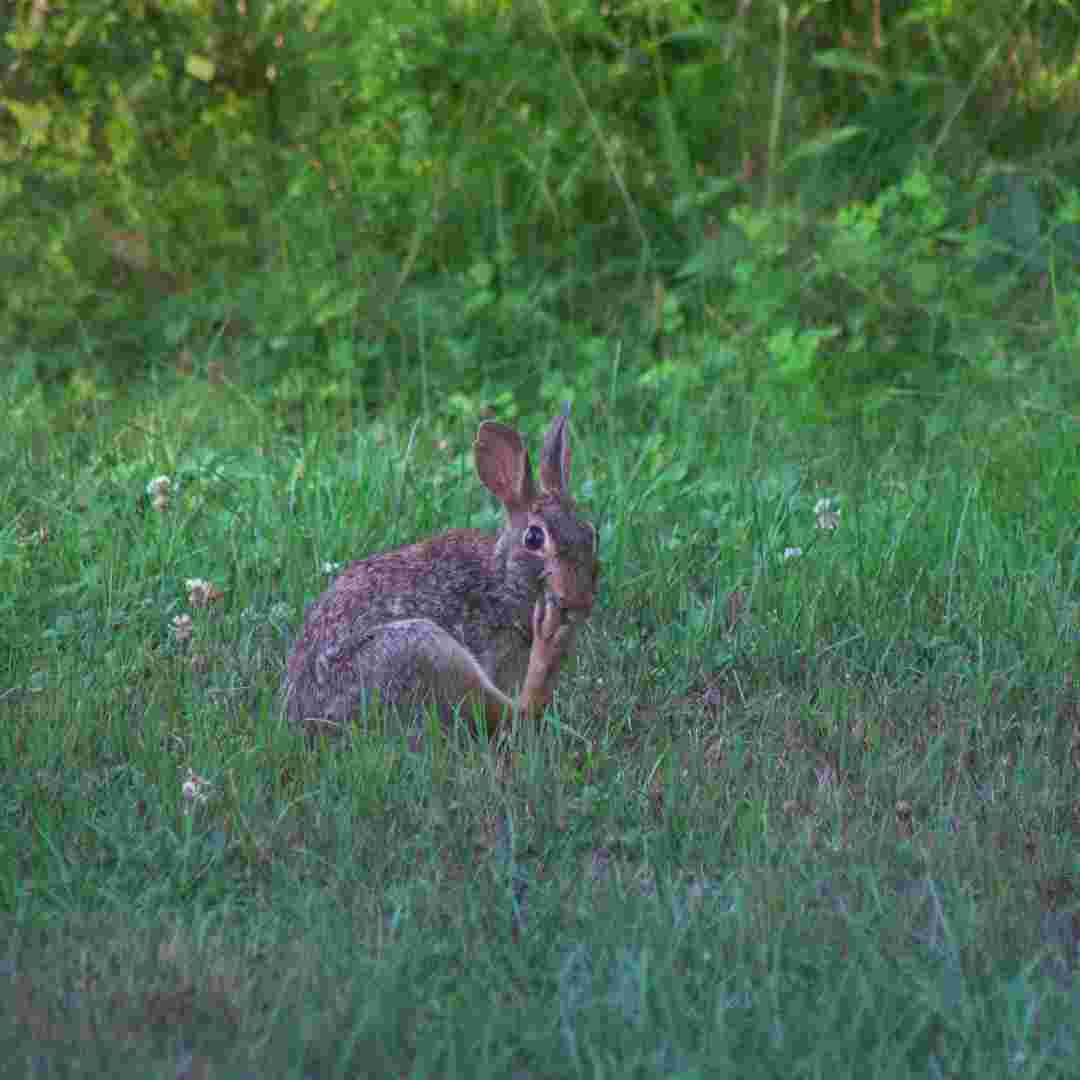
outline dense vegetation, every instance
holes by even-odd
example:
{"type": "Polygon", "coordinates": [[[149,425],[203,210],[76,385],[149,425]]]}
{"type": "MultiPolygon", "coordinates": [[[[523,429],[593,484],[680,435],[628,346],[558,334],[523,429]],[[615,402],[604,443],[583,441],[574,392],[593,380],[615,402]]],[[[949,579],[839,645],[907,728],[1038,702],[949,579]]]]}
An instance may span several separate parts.
{"type": "Polygon", "coordinates": [[[453,0],[26,3],[7,5],[0,54],[0,342],[0,926],[0,1050],[20,1076],[208,1076],[1076,1076],[1080,946],[1080,587],[1077,327],[1080,323],[1080,20],[1069,3],[855,1],[816,4],[453,0]],[[454,525],[495,523],[469,458],[476,421],[492,412],[537,435],[561,400],[574,401],[575,482],[601,536],[603,595],[546,722],[494,747],[437,727],[411,741],[385,716],[340,748],[308,747],[282,724],[276,697],[288,642],[310,601],[346,560],[454,525]]]}
{"type": "Polygon", "coordinates": [[[765,398],[797,398],[811,416],[877,409],[891,394],[939,385],[940,375],[993,380],[1071,354],[1073,270],[1080,248],[1076,190],[1080,23],[1072,6],[1041,0],[909,5],[870,0],[819,4],[632,3],[397,0],[377,4],[88,0],[59,8],[32,2],[9,9],[0,115],[0,236],[5,282],[0,328],[23,371],[67,385],[75,372],[84,397],[163,363],[224,363],[283,394],[303,395],[295,380],[371,409],[407,394],[409,407],[430,406],[399,373],[423,356],[429,394],[508,388],[530,400],[539,388],[522,369],[554,368],[584,384],[599,342],[619,339],[627,365],[730,381],[765,398]],[[705,347],[708,360],[682,347],[685,333],[705,347]]]}

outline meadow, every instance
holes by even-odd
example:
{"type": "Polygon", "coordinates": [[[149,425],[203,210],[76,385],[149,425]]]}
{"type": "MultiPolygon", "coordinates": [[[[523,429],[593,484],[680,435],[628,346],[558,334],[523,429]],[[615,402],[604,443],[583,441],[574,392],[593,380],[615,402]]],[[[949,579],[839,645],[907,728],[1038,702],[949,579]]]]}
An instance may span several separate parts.
{"type": "Polygon", "coordinates": [[[282,722],[277,694],[289,641],[310,602],[346,561],[452,526],[495,527],[497,509],[472,472],[470,442],[488,399],[535,442],[565,389],[553,371],[522,411],[510,394],[352,412],[312,395],[285,404],[254,391],[241,370],[195,358],[122,393],[56,406],[38,382],[6,375],[0,450],[0,919],[0,1040],[5,1074],[41,1077],[647,1076],[1063,1077],[1077,1073],[1077,835],[1080,828],[1078,437],[1076,415],[1030,393],[950,393],[901,400],[880,424],[778,422],[698,359],[686,381],[662,367],[640,378],[614,348],[592,352],[591,394],[574,394],[575,489],[601,534],[602,594],[546,719],[494,748],[460,727],[408,740],[392,716],[368,716],[343,746],[308,746],[282,722]]]}
{"type": "Polygon", "coordinates": [[[699,0],[238,0],[234,2],[7,4],[0,39],[0,1076],[185,1080],[378,1078],[1062,1078],[1080,1076],[1080,94],[1080,25],[1072,5],[1051,0],[704,3],[699,0]],[[348,561],[456,526],[496,527],[499,510],[474,474],[471,445],[480,421],[496,416],[536,440],[565,399],[572,402],[574,492],[600,535],[601,594],[547,715],[494,745],[473,736],[467,716],[419,734],[378,709],[358,716],[347,740],[309,744],[283,721],[278,689],[304,611],[348,561]]]}

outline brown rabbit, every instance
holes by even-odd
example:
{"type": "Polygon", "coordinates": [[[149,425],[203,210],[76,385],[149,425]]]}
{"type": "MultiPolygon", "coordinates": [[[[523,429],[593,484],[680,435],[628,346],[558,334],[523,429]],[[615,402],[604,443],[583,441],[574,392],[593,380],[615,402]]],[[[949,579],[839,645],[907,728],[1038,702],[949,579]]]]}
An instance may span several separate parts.
{"type": "Polygon", "coordinates": [[[568,491],[571,459],[567,407],[551,424],[544,438],[537,489],[523,440],[513,428],[489,420],[480,425],[473,448],[477,474],[506,510],[506,523],[496,536],[473,530],[457,530],[350,564],[307,612],[304,626],[289,656],[284,687],[285,715],[311,733],[344,730],[366,701],[413,710],[434,704],[445,720],[458,706],[467,720],[479,706],[489,735],[513,712],[536,717],[549,704],[562,661],[570,650],[576,623],[591,611],[598,572],[596,530],[578,516],[568,491]]]}

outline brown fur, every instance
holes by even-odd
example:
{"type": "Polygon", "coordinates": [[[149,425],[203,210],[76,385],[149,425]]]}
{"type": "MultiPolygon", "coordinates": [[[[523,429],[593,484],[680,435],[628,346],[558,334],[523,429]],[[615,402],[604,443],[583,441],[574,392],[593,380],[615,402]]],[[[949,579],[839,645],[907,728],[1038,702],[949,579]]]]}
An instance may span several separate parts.
{"type": "Polygon", "coordinates": [[[569,495],[570,446],[565,412],[552,422],[544,442],[538,490],[521,437],[505,425],[486,422],[480,426],[474,446],[478,476],[503,504],[508,515],[502,531],[494,536],[475,530],[456,530],[350,564],[310,609],[289,657],[283,690],[287,719],[308,729],[336,731],[347,727],[365,701],[414,710],[432,704],[446,716],[459,706],[479,706],[491,733],[511,710],[536,715],[548,704],[563,659],[570,652],[576,620],[587,616],[593,602],[596,578],[595,530],[580,518],[569,495]],[[524,539],[542,536],[542,545],[531,551],[524,539]]]}

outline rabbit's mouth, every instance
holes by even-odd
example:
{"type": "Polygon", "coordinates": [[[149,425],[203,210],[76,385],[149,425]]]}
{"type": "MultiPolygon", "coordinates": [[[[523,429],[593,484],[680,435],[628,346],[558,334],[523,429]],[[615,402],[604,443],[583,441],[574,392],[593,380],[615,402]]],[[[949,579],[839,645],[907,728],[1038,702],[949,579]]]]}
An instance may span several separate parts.
{"type": "Polygon", "coordinates": [[[567,618],[586,618],[591,611],[593,600],[592,595],[572,600],[562,596],[549,589],[545,593],[545,602],[555,607],[567,618]]]}

